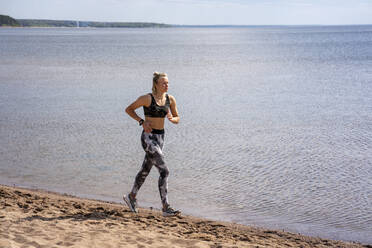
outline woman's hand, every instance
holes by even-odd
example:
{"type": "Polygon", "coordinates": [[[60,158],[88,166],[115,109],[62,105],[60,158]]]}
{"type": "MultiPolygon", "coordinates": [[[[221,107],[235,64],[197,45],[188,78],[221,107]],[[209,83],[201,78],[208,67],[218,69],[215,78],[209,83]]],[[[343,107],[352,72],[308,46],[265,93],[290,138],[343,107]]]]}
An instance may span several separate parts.
{"type": "Polygon", "coordinates": [[[150,133],[152,130],[151,126],[151,122],[146,120],[145,120],[142,126],[143,126],[143,128],[146,133],[150,133]]]}
{"type": "Polygon", "coordinates": [[[168,108],[168,111],[167,116],[166,114],[168,120],[172,122],[173,118],[173,114],[172,116],[171,110],[170,112],[168,108]]]}
{"type": "Polygon", "coordinates": [[[168,120],[174,124],[178,124],[179,120],[179,117],[173,117],[172,113],[169,111],[168,110],[167,116],[168,120]]]}
{"type": "Polygon", "coordinates": [[[168,110],[167,117],[170,122],[174,124],[178,124],[180,119],[180,117],[179,117],[175,98],[173,96],[169,95],[170,101],[170,108],[168,108],[168,110]]]}

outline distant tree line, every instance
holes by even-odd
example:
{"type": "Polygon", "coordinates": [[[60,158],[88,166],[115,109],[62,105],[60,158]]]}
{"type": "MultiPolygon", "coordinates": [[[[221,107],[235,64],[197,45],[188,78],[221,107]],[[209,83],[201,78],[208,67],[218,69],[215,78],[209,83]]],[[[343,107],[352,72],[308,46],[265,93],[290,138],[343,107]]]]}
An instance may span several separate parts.
{"type": "Polygon", "coordinates": [[[76,27],[76,21],[70,21],[52,20],[48,20],[30,19],[17,19],[18,22],[24,27],[76,27]]]}
{"type": "Polygon", "coordinates": [[[0,15],[0,26],[10,26],[33,27],[85,27],[108,28],[131,28],[162,27],[171,27],[171,25],[155,23],[137,22],[99,22],[83,21],[61,20],[52,20],[30,19],[15,19],[11,17],[4,15],[0,15]]]}
{"type": "Polygon", "coordinates": [[[20,26],[19,22],[13,18],[9,16],[5,15],[0,15],[0,26],[20,26]]]}
{"type": "Polygon", "coordinates": [[[83,21],[79,21],[79,26],[82,27],[104,27],[119,28],[123,27],[127,28],[136,27],[144,27],[142,28],[149,27],[171,27],[171,25],[155,23],[135,22],[95,22],[83,21]]]}

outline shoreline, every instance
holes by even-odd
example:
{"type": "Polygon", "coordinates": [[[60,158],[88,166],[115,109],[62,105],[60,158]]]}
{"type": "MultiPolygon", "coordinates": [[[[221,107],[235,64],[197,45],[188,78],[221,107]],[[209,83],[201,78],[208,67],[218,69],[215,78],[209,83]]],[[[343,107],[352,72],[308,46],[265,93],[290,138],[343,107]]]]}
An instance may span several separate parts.
{"type": "Polygon", "coordinates": [[[174,217],[162,217],[160,210],[139,208],[139,214],[134,214],[123,204],[84,198],[37,189],[30,189],[19,187],[0,185],[0,247],[21,247],[25,245],[29,247],[49,247],[53,246],[64,247],[181,247],[315,247],[372,247],[372,245],[364,245],[359,243],[339,241],[307,236],[283,231],[247,226],[230,222],[216,221],[185,215],[174,217]]]}

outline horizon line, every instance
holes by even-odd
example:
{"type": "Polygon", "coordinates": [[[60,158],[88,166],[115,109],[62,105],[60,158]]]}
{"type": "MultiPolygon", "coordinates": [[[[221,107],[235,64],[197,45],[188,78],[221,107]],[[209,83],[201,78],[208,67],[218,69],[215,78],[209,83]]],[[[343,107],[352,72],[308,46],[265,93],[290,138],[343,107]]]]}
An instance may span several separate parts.
{"type": "Polygon", "coordinates": [[[35,20],[56,21],[65,21],[86,22],[111,23],[146,23],[157,24],[175,26],[184,26],[197,27],[201,26],[206,27],[220,26],[218,27],[225,26],[229,26],[229,27],[233,26],[242,27],[247,26],[245,27],[264,26],[368,26],[372,25],[372,23],[368,23],[348,24],[295,24],[171,24],[162,22],[140,21],[94,21],[66,19],[54,19],[22,18],[15,18],[13,19],[20,20],[35,20]]]}
{"type": "Polygon", "coordinates": [[[11,16],[7,15],[17,20],[30,20],[61,21],[65,21],[86,22],[111,23],[145,23],[158,24],[174,26],[181,26],[200,27],[200,26],[204,27],[223,26],[227,26],[231,27],[233,26],[242,27],[247,26],[245,27],[264,26],[367,26],[372,25],[372,23],[368,23],[348,24],[315,24],[317,23],[309,24],[171,24],[162,22],[140,21],[92,21],[73,19],[52,19],[26,18],[15,18],[11,16]]]}

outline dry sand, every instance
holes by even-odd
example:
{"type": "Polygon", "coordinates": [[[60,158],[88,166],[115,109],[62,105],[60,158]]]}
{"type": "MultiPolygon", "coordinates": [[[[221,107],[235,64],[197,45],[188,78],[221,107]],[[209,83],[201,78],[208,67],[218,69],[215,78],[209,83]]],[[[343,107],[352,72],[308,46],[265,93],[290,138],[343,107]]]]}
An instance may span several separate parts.
{"type": "Polygon", "coordinates": [[[96,247],[102,248],[117,247],[133,247],[137,248],[148,247],[168,248],[173,247],[206,247],[210,248],[225,247],[372,247],[354,243],[349,243],[304,236],[286,232],[249,227],[232,223],[212,221],[188,216],[162,217],[160,211],[141,209],[139,214],[131,213],[126,206],[118,204],[80,198],[43,191],[4,186],[0,185],[0,248],[21,247],[87,247],[91,248],[96,247]]]}

